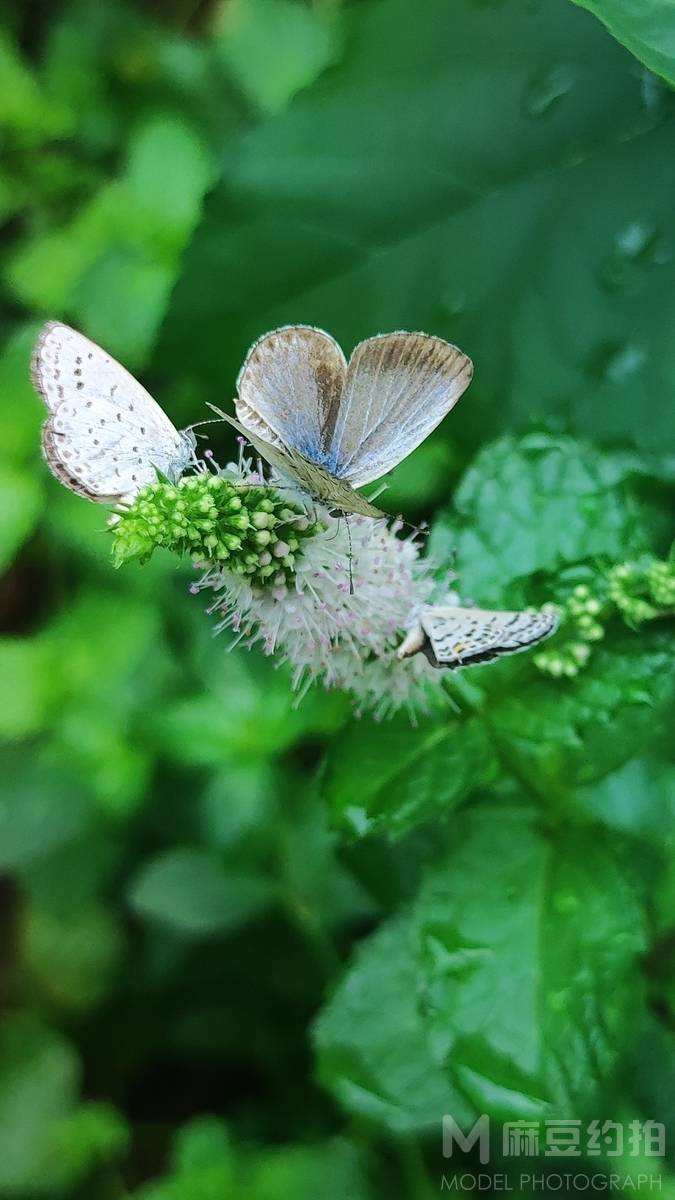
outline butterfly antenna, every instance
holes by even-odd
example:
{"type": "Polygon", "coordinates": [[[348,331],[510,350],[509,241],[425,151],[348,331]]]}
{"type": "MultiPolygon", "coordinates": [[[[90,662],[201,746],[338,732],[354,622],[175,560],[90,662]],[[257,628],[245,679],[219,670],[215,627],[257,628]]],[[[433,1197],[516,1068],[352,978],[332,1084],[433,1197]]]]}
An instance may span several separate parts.
{"type": "Polygon", "coordinates": [[[351,530],[348,516],[345,512],[344,517],[346,526],[348,541],[348,553],[349,575],[349,594],[354,596],[355,592],[353,581],[353,552],[351,530]]]}
{"type": "Polygon", "coordinates": [[[217,423],[221,424],[222,418],[212,418],[210,419],[202,420],[193,423],[186,428],[193,430],[203,425],[217,423]]]}

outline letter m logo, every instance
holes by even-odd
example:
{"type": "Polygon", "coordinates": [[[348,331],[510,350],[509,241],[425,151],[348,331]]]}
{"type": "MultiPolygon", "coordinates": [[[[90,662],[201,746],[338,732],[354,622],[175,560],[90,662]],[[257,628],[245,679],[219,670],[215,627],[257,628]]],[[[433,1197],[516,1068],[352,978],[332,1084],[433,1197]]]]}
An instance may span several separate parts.
{"type": "Polygon", "coordinates": [[[444,1115],[442,1119],[442,1148],[443,1158],[452,1158],[455,1143],[462,1152],[468,1152],[478,1142],[479,1152],[479,1162],[484,1165],[488,1163],[490,1156],[489,1117],[483,1113],[468,1132],[464,1134],[452,1116],[444,1115]]]}

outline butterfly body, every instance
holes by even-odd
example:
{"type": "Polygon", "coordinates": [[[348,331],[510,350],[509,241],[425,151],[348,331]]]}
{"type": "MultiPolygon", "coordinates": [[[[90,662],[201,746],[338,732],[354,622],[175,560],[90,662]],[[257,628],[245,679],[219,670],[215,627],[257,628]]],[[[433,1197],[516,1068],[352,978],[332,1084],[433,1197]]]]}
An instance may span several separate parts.
{"type": "Polygon", "coordinates": [[[383,512],[358,493],[348,482],[334,475],[322,464],[294,450],[286,449],[282,451],[267,443],[226,413],[220,411],[222,417],[247,439],[272,466],[288,477],[316,500],[340,512],[375,517],[384,516],[383,512]]]}
{"type": "Polygon", "coordinates": [[[42,441],[45,458],[56,477],[74,492],[99,503],[129,502],[144,485],[156,481],[158,474],[176,480],[193,457],[195,441],[191,431],[178,431],[152,397],[125,369],[97,345],[61,322],[49,322],[42,330],[33,355],[32,379],[50,414],[43,428],[42,441]]]}
{"type": "Polygon", "coordinates": [[[251,347],[237,381],[236,419],[221,414],[245,435],[265,459],[319,501],[338,511],[374,517],[383,514],[355,490],[387,473],[423,441],[458,400],[470,382],[473,370],[471,362],[456,346],[426,334],[400,332],[374,337],[358,344],[348,363],[339,345],[327,333],[310,326],[286,326],[265,335],[251,347]]]}
{"type": "Polygon", "coordinates": [[[557,625],[556,614],[545,611],[522,611],[516,612],[441,605],[424,607],[419,618],[398,650],[399,660],[419,652],[424,653],[434,667],[454,669],[490,662],[502,656],[526,650],[554,632],[557,625]]]}

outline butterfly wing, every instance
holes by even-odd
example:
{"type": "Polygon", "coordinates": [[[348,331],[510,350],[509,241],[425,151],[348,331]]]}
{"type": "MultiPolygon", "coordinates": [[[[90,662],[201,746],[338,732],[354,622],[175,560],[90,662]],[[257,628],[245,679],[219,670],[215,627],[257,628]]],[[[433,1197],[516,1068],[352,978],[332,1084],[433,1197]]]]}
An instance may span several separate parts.
{"type": "Polygon", "coordinates": [[[291,448],[283,446],[279,441],[269,441],[220,410],[216,409],[222,417],[250,442],[265,460],[278,471],[286,476],[315,499],[342,512],[374,517],[383,516],[382,512],[357,493],[346,481],[334,477],[324,468],[291,448]]]}
{"type": "Polygon", "coordinates": [[[439,338],[421,333],[396,332],[371,338],[357,345],[349,362],[346,381],[328,445],[328,452],[337,473],[357,488],[387,473],[419,445],[451,409],[469,385],[473,372],[471,360],[459,349],[439,338]]]}
{"type": "Polygon", "coordinates": [[[315,483],[302,483],[318,499],[351,513],[380,514],[352,490],[386,473],[422,441],[454,404],[471,380],[471,361],[454,346],[424,334],[398,333],[376,337],[357,346],[348,367],[338,344],[327,334],[310,326],[287,326],[267,334],[252,346],[238,379],[237,416],[247,435],[261,439],[267,449],[258,448],[270,462],[270,445],[287,454],[285,470],[290,471],[288,456],[301,455],[307,465],[294,473],[300,479],[311,470],[315,483]]]}
{"type": "Polygon", "coordinates": [[[238,398],[236,402],[237,417],[246,430],[262,438],[268,443],[276,443],[322,463],[324,448],[332,430],[346,377],[347,365],[341,349],[327,333],[309,326],[286,326],[264,335],[250,349],[237,380],[238,398]]]}
{"type": "Polygon", "coordinates": [[[145,484],[156,481],[158,471],[172,478],[180,474],[189,460],[193,447],[189,436],[179,432],[149,394],[124,368],[93,342],[69,327],[58,322],[49,322],[42,330],[34,352],[32,372],[34,383],[50,413],[43,432],[43,447],[46,459],[57,478],[73,491],[99,502],[130,501],[145,484]]]}
{"type": "Polygon", "coordinates": [[[526,650],[551,634],[557,626],[556,614],[543,611],[496,611],[454,606],[430,606],[422,610],[419,624],[410,632],[398,652],[400,658],[407,657],[421,650],[427,655],[432,665],[451,669],[486,663],[504,655],[526,650]]]}

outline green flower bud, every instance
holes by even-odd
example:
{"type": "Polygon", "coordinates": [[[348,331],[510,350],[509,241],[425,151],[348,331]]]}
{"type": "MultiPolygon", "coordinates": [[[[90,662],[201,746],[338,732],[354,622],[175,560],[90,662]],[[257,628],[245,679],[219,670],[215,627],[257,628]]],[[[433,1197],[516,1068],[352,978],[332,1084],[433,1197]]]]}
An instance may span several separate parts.
{"type": "Polygon", "coordinates": [[[292,577],[298,557],[302,555],[303,543],[323,530],[319,522],[310,524],[300,506],[291,505],[272,486],[247,484],[219,475],[197,474],[183,477],[175,484],[164,481],[144,487],[128,510],[120,514],[112,529],[114,561],[117,566],[133,559],[145,562],[159,546],[190,558],[206,567],[222,561],[234,575],[245,576],[258,588],[286,587],[292,577]],[[293,527],[293,536],[282,537],[272,531],[281,526],[293,527]]]}

